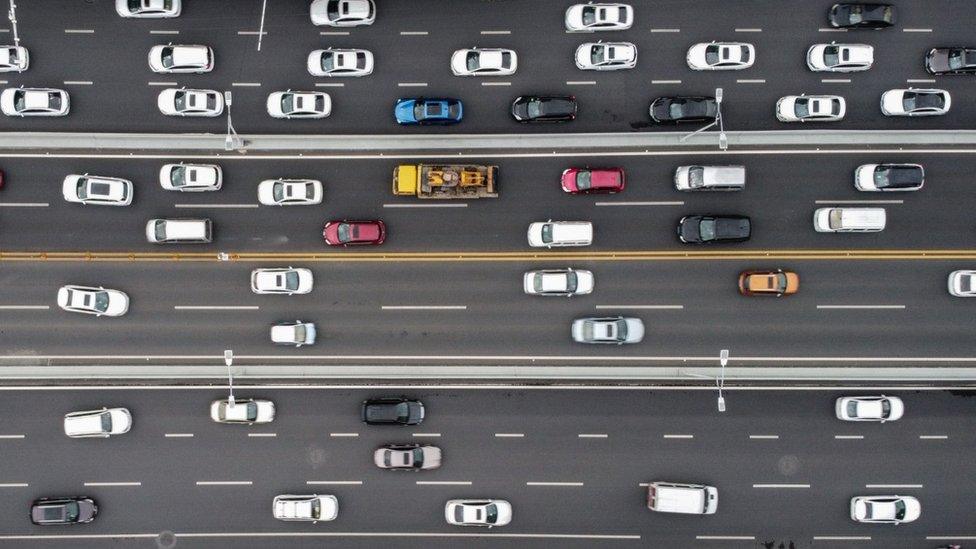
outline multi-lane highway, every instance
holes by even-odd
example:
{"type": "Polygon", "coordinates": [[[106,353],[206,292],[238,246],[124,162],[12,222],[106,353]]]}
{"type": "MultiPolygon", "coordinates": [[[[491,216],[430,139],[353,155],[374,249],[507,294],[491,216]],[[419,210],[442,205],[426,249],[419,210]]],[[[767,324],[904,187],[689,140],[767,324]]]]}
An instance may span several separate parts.
{"type": "Polygon", "coordinates": [[[31,52],[30,70],[6,75],[7,84],[66,88],[71,96],[71,115],[60,119],[3,119],[3,129],[22,131],[224,132],[225,119],[175,119],[161,115],[156,106],[157,93],[168,86],[232,90],[234,125],[240,133],[399,133],[405,135],[434,131],[465,133],[538,131],[621,132],[654,130],[646,111],[652,98],[663,95],[712,95],[716,87],[724,88],[723,115],[728,130],[784,129],[774,116],[775,100],[789,94],[838,94],[848,101],[845,121],[811,127],[846,129],[937,129],[973,127],[976,105],[965,99],[972,80],[967,77],[933,77],[924,71],[923,55],[935,46],[971,46],[971,23],[950,0],[905,0],[898,3],[898,24],[889,30],[832,32],[826,18],[832,0],[729,3],[721,0],[634,2],[635,22],[631,30],[598,34],[565,32],[563,13],[570,4],[540,0],[514,2],[474,1],[453,4],[431,0],[378,2],[376,23],[367,27],[338,29],[311,25],[307,0],[268,2],[260,52],[257,48],[262,1],[187,0],[178,19],[136,20],[119,18],[109,0],[82,2],[64,0],[18,4],[17,19],[22,42],[31,52]],[[454,96],[464,101],[465,121],[452,128],[413,130],[395,127],[391,105],[399,96],[454,96]],[[950,114],[923,120],[882,117],[878,103],[884,90],[911,86],[946,88],[955,98],[950,114]],[[539,94],[575,94],[581,106],[577,121],[555,127],[522,127],[507,112],[516,95],[539,94]],[[864,74],[811,73],[804,62],[808,46],[833,40],[874,45],[875,66],[864,74]],[[306,58],[312,50],[331,46],[366,48],[375,53],[376,69],[369,77],[347,79],[314,78],[306,71],[306,58]],[[690,45],[715,40],[754,43],[757,60],[750,70],[703,74],[689,69],[684,59],[690,45]],[[454,50],[473,46],[513,48],[519,55],[519,69],[512,77],[462,78],[451,76],[448,60],[454,50]],[[213,72],[202,75],[153,74],[145,61],[150,47],[169,42],[213,46],[217,65],[213,72]],[[327,91],[333,98],[333,115],[320,121],[273,120],[263,108],[269,93],[286,89],[327,91]],[[610,74],[577,70],[572,57],[578,44],[601,39],[634,42],[639,51],[637,68],[610,74]]]}
{"type": "Polygon", "coordinates": [[[227,397],[224,389],[129,389],[4,391],[0,404],[0,447],[5,457],[0,473],[0,543],[12,547],[84,547],[110,542],[104,535],[127,547],[148,547],[162,533],[161,547],[310,547],[324,542],[349,547],[452,547],[497,541],[496,536],[520,547],[636,547],[651,544],[672,547],[848,547],[920,548],[973,538],[972,469],[964,457],[973,446],[974,401],[968,392],[896,391],[906,402],[905,418],[885,425],[841,423],[832,414],[837,391],[732,391],[726,414],[714,412],[714,394],[706,391],[629,390],[283,389],[236,388],[237,395],[272,398],[279,412],[272,425],[248,427],[216,425],[206,416],[209,400],[227,397]],[[702,517],[654,514],[645,507],[645,482],[661,480],[705,483],[719,488],[718,513],[702,517]],[[88,494],[99,502],[100,514],[92,525],[61,530],[31,527],[25,510],[34,497],[88,494]],[[856,524],[849,519],[849,499],[854,495],[889,493],[917,496],[923,506],[920,520],[899,527],[856,524]],[[62,413],[104,405],[128,406],[135,422],[130,433],[109,439],[69,440],[60,429],[62,413]],[[508,498],[515,510],[512,525],[487,531],[450,527],[443,522],[443,502],[456,497],[508,498]],[[361,400],[382,394],[408,394],[422,399],[428,407],[428,419],[414,428],[367,427],[357,420],[361,400]],[[337,521],[311,525],[282,523],[271,518],[271,499],[279,493],[334,493],[340,501],[337,521]],[[370,462],[373,448],[391,442],[424,442],[442,447],[445,461],[439,470],[411,474],[379,470],[370,462]]]}

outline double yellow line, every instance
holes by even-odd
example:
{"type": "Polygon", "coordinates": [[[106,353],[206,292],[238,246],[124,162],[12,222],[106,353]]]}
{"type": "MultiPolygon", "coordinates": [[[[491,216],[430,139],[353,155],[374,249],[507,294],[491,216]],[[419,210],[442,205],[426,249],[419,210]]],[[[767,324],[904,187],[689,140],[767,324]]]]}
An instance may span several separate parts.
{"type": "Polygon", "coordinates": [[[634,261],[799,260],[976,260],[976,249],[932,250],[744,250],[722,251],[703,250],[679,251],[624,250],[599,252],[593,251],[538,251],[492,252],[461,251],[451,252],[380,252],[351,250],[338,252],[231,252],[224,254],[213,252],[168,253],[162,252],[20,252],[0,251],[0,261],[51,262],[207,262],[234,261],[252,262],[273,261],[378,262],[515,262],[557,260],[578,261],[634,261]]]}

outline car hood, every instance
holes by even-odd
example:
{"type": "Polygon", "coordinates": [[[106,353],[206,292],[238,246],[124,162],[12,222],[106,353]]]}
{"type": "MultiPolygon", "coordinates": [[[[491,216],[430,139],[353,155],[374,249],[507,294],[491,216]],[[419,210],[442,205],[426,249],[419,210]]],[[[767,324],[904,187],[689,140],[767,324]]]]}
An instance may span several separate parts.
{"type": "Polygon", "coordinates": [[[932,50],[927,54],[926,59],[929,69],[933,71],[947,71],[950,69],[948,61],[949,57],[948,56],[949,50],[945,48],[937,48],[932,50]]]}
{"type": "Polygon", "coordinates": [[[895,112],[899,113],[904,112],[903,100],[904,90],[897,89],[895,90],[889,90],[883,93],[881,100],[882,109],[886,112],[895,112]]]}
{"type": "Polygon", "coordinates": [[[693,216],[683,219],[679,224],[679,234],[682,240],[689,242],[697,242],[700,238],[700,228],[701,216],[693,216]]]}
{"type": "Polygon", "coordinates": [[[416,104],[416,100],[412,99],[402,100],[397,102],[395,106],[395,115],[398,121],[416,121],[413,111],[416,104]]]}
{"type": "Polygon", "coordinates": [[[594,287],[594,277],[591,271],[585,270],[578,270],[575,271],[577,279],[577,293],[588,294],[592,292],[594,287]]]}

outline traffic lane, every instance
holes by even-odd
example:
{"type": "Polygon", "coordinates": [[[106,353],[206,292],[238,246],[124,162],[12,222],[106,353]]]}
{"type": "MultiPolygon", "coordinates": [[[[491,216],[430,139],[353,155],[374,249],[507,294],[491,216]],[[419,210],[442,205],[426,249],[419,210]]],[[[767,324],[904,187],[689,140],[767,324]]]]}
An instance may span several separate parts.
{"type": "Polygon", "coordinates": [[[595,228],[594,245],[584,250],[651,249],[706,249],[679,243],[674,233],[678,219],[687,214],[739,214],[753,217],[753,238],[747,243],[718,246],[714,249],[853,248],[970,248],[973,233],[966,202],[954,199],[967,193],[969,159],[961,155],[868,154],[790,155],[788,160],[777,155],[698,155],[658,157],[547,158],[488,160],[499,165],[499,198],[470,201],[427,201],[391,195],[389,184],[397,161],[307,161],[298,165],[292,160],[197,160],[219,163],[224,171],[224,189],[213,193],[169,193],[158,186],[158,171],[166,160],[66,159],[43,161],[10,158],[3,163],[11,183],[3,190],[4,203],[49,203],[49,208],[7,208],[0,220],[0,241],[7,250],[81,251],[318,251],[327,249],[321,241],[321,224],[328,219],[382,219],[388,224],[388,241],[375,251],[528,250],[524,233],[530,222],[547,220],[591,220],[595,228]],[[126,209],[66,204],[60,196],[61,181],[68,173],[87,173],[131,178],[135,186],[134,204],[126,209]],[[883,233],[845,235],[817,234],[812,227],[813,211],[845,201],[901,201],[893,204],[852,203],[847,205],[883,207],[888,211],[888,226],[883,233]],[[916,193],[862,193],[853,188],[853,172],[858,165],[871,162],[919,162],[926,168],[927,187],[916,193]],[[673,190],[673,170],[682,164],[734,164],[747,166],[747,189],[733,193],[684,193],[673,190]],[[323,180],[325,202],[318,207],[256,207],[256,188],[260,180],[279,177],[303,177],[323,180]],[[155,217],[206,217],[214,220],[215,244],[154,246],[145,241],[144,224],[155,217]],[[560,172],[569,166],[622,166],[628,175],[628,188],[618,195],[570,196],[559,189],[560,172]],[[36,223],[39,212],[65,220],[64,224],[36,223]],[[756,209],[758,202],[776,207],[756,209]]]}

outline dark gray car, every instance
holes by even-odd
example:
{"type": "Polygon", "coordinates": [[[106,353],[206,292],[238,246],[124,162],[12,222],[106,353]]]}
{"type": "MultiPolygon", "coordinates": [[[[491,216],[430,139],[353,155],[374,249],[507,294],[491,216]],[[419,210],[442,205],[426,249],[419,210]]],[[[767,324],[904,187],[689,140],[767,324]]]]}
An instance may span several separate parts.
{"type": "Polygon", "coordinates": [[[944,74],[976,74],[976,48],[955,47],[932,48],[927,54],[925,60],[925,69],[931,74],[941,75],[944,74]]]}
{"type": "Polygon", "coordinates": [[[55,498],[42,498],[34,501],[31,507],[31,521],[37,525],[59,525],[89,523],[94,519],[98,511],[97,506],[93,499],[86,496],[76,496],[78,497],[55,498]]]}

